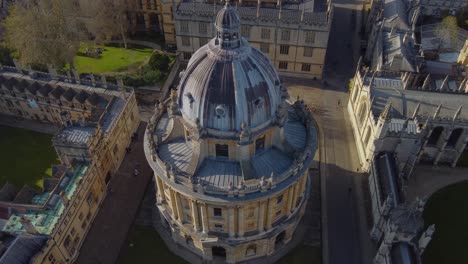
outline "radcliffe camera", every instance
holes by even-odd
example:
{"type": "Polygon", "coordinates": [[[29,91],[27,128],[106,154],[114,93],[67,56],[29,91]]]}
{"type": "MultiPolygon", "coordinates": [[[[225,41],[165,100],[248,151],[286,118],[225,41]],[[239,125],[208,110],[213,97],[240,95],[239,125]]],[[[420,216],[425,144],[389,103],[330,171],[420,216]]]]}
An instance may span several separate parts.
{"type": "Polygon", "coordinates": [[[0,0],[0,221],[0,264],[145,264],[162,263],[219,264],[468,264],[468,257],[468,157],[468,0],[111,0],[0,0]]]}

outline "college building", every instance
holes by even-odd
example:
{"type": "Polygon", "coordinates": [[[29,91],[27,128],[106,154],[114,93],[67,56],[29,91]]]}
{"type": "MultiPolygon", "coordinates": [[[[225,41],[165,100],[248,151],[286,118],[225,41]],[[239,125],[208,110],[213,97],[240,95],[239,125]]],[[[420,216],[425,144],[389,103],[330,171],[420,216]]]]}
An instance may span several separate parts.
{"type": "MultiPolygon", "coordinates": [[[[322,0],[318,1],[241,1],[233,4],[242,19],[240,35],[248,40],[252,46],[259,49],[268,56],[281,76],[288,76],[321,79],[324,65],[332,14],[330,3],[322,0]]],[[[206,44],[211,38],[215,37],[216,30],[213,24],[215,16],[223,6],[215,1],[170,1],[160,0],[160,19],[165,38],[166,44],[177,49],[183,60],[189,61],[194,52],[206,44]]]]}
{"type": "Polygon", "coordinates": [[[0,214],[2,233],[2,248],[0,252],[0,263],[14,263],[19,260],[23,263],[73,263],[79,255],[79,250],[107,192],[107,184],[121,164],[140,121],[135,95],[133,89],[106,82],[105,78],[87,80],[76,77],[56,75],[52,69],[50,74],[3,66],[0,69],[0,113],[18,118],[34,120],[61,127],[58,133],[54,135],[52,142],[61,161],[61,165],[53,165],[52,178],[44,178],[44,188],[40,193],[27,186],[19,189],[8,183],[0,188],[0,214]]]}

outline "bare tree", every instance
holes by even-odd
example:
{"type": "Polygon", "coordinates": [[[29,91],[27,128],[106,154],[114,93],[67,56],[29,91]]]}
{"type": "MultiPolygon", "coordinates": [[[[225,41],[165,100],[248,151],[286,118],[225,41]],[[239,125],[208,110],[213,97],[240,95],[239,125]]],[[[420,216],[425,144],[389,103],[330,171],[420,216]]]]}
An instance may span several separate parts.
{"type": "Polygon", "coordinates": [[[456,43],[451,43],[457,40],[456,39],[458,34],[457,18],[453,16],[446,16],[442,21],[436,28],[435,31],[435,35],[440,39],[439,44],[439,51],[442,46],[448,47],[452,47],[451,46],[456,43]]]}
{"type": "Polygon", "coordinates": [[[73,6],[71,0],[43,0],[37,1],[31,0],[17,1],[12,7],[10,11],[10,15],[6,18],[6,38],[7,44],[17,52],[20,62],[24,64],[39,64],[41,65],[52,64],[58,67],[64,67],[68,62],[73,68],[73,60],[79,48],[80,42],[80,22],[67,13],[73,11],[73,6]]]}
{"type": "Polygon", "coordinates": [[[128,34],[132,26],[130,22],[131,20],[129,15],[131,10],[134,10],[137,3],[135,0],[81,0],[87,4],[81,9],[87,10],[87,16],[92,17],[92,21],[86,25],[88,29],[98,40],[108,40],[117,36],[122,40],[125,48],[128,46],[128,34]]]}

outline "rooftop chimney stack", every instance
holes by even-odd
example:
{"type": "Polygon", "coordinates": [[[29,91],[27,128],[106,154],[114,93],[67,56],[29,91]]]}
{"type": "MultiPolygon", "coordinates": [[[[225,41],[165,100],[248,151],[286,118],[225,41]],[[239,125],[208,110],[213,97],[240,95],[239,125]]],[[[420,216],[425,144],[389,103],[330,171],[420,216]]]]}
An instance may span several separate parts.
{"type": "Polygon", "coordinates": [[[66,195],[64,191],[61,191],[59,195],[61,199],[65,206],[67,206],[70,200],[69,199],[66,195]]]}
{"type": "Polygon", "coordinates": [[[30,234],[34,235],[39,234],[39,233],[36,228],[32,223],[30,219],[23,217],[20,220],[21,223],[23,227],[29,235],[30,234]]]}

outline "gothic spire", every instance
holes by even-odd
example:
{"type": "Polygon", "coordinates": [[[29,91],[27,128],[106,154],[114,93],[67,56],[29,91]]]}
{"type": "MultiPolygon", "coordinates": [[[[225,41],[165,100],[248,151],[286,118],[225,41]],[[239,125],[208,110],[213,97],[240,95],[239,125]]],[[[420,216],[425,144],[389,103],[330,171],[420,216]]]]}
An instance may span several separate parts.
{"type": "Polygon", "coordinates": [[[383,111],[380,115],[380,119],[387,121],[389,121],[391,118],[392,103],[390,101],[385,107],[383,111]]]}

